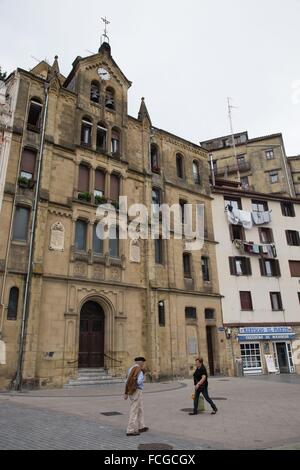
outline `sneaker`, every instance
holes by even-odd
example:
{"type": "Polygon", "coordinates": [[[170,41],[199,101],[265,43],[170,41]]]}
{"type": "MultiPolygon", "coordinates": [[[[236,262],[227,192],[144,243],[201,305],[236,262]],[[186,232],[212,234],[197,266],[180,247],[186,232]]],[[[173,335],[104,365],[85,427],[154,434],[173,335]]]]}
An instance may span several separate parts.
{"type": "Polygon", "coordinates": [[[125,435],[130,436],[138,436],[141,434],[138,432],[134,432],[132,433],[128,433],[125,435]]]}
{"type": "Polygon", "coordinates": [[[149,431],[149,428],[148,427],[144,427],[144,428],[139,429],[139,433],[143,433],[149,431]]]}
{"type": "Polygon", "coordinates": [[[188,414],[190,415],[197,415],[197,412],[192,412],[190,413],[188,414]]]}
{"type": "Polygon", "coordinates": [[[217,408],[211,412],[211,415],[215,415],[217,413],[218,409],[217,408]]]}

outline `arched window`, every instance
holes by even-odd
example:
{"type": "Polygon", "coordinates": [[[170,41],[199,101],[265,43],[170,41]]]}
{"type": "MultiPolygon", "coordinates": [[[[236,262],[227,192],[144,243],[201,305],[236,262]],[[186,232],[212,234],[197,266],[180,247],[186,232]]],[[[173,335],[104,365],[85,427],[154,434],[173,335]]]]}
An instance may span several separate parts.
{"type": "Polygon", "coordinates": [[[201,181],[200,177],[200,173],[199,162],[195,160],[194,162],[193,160],[193,175],[194,183],[200,185],[201,181]]]}
{"type": "Polygon", "coordinates": [[[159,152],[159,149],[157,145],[155,144],[151,144],[151,171],[155,173],[160,173],[159,152]]]}
{"type": "Polygon", "coordinates": [[[30,103],[28,116],[27,125],[28,130],[39,131],[41,123],[42,114],[43,106],[41,100],[37,98],[32,98],[30,103]]]}
{"type": "Polygon", "coordinates": [[[115,92],[113,88],[109,87],[106,89],[105,104],[106,108],[110,109],[115,110],[115,92]]]}
{"type": "Polygon", "coordinates": [[[176,165],[177,177],[181,178],[182,180],[184,177],[183,160],[183,156],[181,154],[177,154],[176,157],[176,165]]]}
{"type": "Polygon", "coordinates": [[[97,130],[96,147],[98,151],[107,151],[107,129],[104,123],[98,123],[97,126],[97,130]]]}
{"type": "Polygon", "coordinates": [[[159,326],[164,327],[165,325],[165,305],[163,301],[160,301],[158,304],[158,312],[159,322],[159,326]]]}
{"type": "Polygon", "coordinates": [[[91,84],[90,99],[92,102],[100,104],[100,86],[98,82],[97,81],[93,81],[91,84]]]}
{"type": "Polygon", "coordinates": [[[82,119],[81,136],[81,144],[87,146],[91,146],[92,140],[92,132],[93,126],[92,122],[89,118],[85,117],[82,119]]]}
{"type": "Polygon", "coordinates": [[[17,320],[18,307],[19,295],[19,289],[16,287],[12,287],[10,290],[9,298],[8,311],[7,316],[7,320],[13,321],[17,320]]]}
{"type": "Polygon", "coordinates": [[[117,156],[119,156],[121,152],[121,143],[120,132],[117,128],[113,128],[112,130],[111,145],[111,151],[112,155],[117,156]]]}

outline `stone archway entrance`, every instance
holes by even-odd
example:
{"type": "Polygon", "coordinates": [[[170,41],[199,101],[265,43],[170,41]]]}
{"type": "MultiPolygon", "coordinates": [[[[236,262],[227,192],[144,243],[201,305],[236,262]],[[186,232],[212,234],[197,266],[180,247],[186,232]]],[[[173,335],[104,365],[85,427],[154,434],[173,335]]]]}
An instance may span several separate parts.
{"type": "Polygon", "coordinates": [[[104,342],[105,320],[105,315],[101,306],[97,303],[93,301],[88,301],[83,306],[81,310],[80,321],[79,355],[79,368],[96,368],[104,367],[104,342]]]}

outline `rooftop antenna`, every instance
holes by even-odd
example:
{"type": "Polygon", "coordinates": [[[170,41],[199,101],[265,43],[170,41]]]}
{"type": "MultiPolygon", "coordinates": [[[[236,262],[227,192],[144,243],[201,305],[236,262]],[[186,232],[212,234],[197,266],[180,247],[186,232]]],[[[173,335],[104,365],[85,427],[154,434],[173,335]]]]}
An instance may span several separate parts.
{"type": "Polygon", "coordinates": [[[232,113],[232,109],[236,108],[236,106],[234,106],[231,104],[232,98],[228,97],[227,99],[228,103],[228,113],[229,117],[231,134],[232,138],[232,144],[234,151],[235,160],[237,164],[237,174],[238,182],[241,183],[241,179],[240,174],[237,157],[237,153],[236,148],[234,134],[233,126],[232,113]]]}
{"type": "Polygon", "coordinates": [[[102,18],[100,19],[104,22],[105,26],[104,30],[104,34],[102,34],[101,39],[101,44],[102,46],[103,42],[107,42],[109,44],[110,40],[109,42],[109,37],[107,33],[108,33],[107,31],[107,27],[110,23],[110,21],[108,21],[106,17],[102,18]]]}

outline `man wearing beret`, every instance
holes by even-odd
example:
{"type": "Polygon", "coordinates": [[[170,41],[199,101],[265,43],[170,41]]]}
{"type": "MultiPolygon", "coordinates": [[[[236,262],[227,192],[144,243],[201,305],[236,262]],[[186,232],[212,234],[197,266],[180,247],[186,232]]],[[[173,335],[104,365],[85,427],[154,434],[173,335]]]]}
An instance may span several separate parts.
{"type": "Polygon", "coordinates": [[[127,400],[129,396],[131,402],[130,415],[127,430],[127,436],[137,436],[141,433],[146,432],[150,429],[144,425],[144,421],[143,398],[142,394],[144,386],[144,371],[146,359],[143,357],[137,357],[135,360],[135,364],[128,370],[124,399],[127,400]]]}

